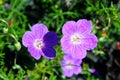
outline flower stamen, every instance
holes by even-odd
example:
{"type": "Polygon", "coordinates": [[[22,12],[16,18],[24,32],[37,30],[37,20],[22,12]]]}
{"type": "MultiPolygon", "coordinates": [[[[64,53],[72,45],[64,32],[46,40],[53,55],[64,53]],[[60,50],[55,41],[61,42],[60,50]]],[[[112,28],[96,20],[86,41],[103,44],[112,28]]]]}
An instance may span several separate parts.
{"type": "Polygon", "coordinates": [[[44,45],[42,40],[38,39],[37,38],[34,42],[34,44],[35,48],[40,50],[44,45]]]}
{"type": "Polygon", "coordinates": [[[72,35],[71,38],[71,42],[74,44],[80,44],[81,40],[80,42],[81,38],[82,37],[78,34],[76,33],[72,35]]]}

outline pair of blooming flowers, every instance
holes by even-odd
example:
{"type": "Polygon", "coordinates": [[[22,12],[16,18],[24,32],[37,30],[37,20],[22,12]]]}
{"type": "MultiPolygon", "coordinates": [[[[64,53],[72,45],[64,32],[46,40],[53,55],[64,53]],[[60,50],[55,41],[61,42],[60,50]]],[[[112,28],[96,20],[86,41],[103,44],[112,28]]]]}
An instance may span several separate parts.
{"type": "Polygon", "coordinates": [[[81,19],[81,20],[76,21],[78,22],[73,21],[69,21],[64,24],[62,30],[63,36],[61,40],[61,42],[62,50],[67,54],[64,57],[64,58],[61,63],[62,63],[63,73],[65,76],[70,77],[74,74],[76,74],[76,75],[80,73],[82,70],[81,66],[79,65],[82,63],[82,59],[86,57],[87,53],[87,50],[91,50],[95,48],[97,45],[97,41],[98,43],[97,37],[93,34],[91,33],[92,27],[92,26],[91,22],[85,19],[81,19]]]}
{"type": "MultiPolygon", "coordinates": [[[[86,50],[91,50],[95,48],[97,44],[97,37],[93,34],[91,32],[92,28],[92,24],[88,20],[84,19],[81,19],[76,22],[74,21],[67,21],[63,26],[62,30],[63,36],[60,41],[61,43],[62,49],[65,54],[64,58],[61,63],[62,63],[63,73],[65,76],[70,77],[74,74],[77,74],[81,72],[82,70],[80,66],[81,63],[83,58],[85,58],[87,54],[86,50]]],[[[32,30],[31,31],[27,31],[23,36],[22,41],[23,45],[28,48],[29,53],[30,51],[31,56],[38,60],[42,56],[46,58],[52,59],[53,58],[56,56],[56,53],[53,47],[58,44],[58,38],[56,33],[54,32],[48,32],[48,31],[47,27],[43,24],[36,24],[32,26],[32,30]]]]}

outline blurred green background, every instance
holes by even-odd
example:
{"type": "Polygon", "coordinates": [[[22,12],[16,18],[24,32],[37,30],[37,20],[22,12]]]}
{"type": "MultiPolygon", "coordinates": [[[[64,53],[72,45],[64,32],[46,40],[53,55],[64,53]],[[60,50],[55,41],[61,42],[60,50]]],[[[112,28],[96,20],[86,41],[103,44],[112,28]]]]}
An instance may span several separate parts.
{"type": "Polygon", "coordinates": [[[0,80],[120,80],[120,0],[0,0],[0,80]],[[82,65],[83,71],[79,75],[75,75],[71,78],[68,78],[62,75],[62,71],[60,62],[63,58],[64,53],[62,52],[61,48],[60,43],[55,47],[57,54],[56,58],[50,60],[43,58],[39,59],[38,61],[31,57],[29,53],[26,48],[22,45],[21,40],[24,33],[30,29],[32,25],[38,23],[42,23],[46,25],[49,29],[51,31],[55,31],[60,39],[62,37],[62,33],[61,31],[63,24],[67,21],[72,20],[76,21],[80,19],[87,19],[91,21],[92,23],[92,33],[93,33],[97,36],[98,40],[98,45],[94,50],[90,51],[88,51],[88,53],[87,57],[83,60],[82,65]],[[96,72],[92,73],[91,74],[90,70],[95,68],[96,72]]]}

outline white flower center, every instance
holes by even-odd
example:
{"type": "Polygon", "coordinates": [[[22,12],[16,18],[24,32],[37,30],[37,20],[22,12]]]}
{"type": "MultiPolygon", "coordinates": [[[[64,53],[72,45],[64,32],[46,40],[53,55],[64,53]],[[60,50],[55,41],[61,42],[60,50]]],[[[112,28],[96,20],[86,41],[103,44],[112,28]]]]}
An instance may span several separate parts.
{"type": "Polygon", "coordinates": [[[40,50],[44,45],[42,40],[38,39],[37,38],[34,42],[34,44],[35,48],[40,50]]]}
{"type": "Polygon", "coordinates": [[[73,65],[72,62],[67,62],[66,68],[68,69],[72,69],[73,65]]]}
{"type": "Polygon", "coordinates": [[[80,44],[81,42],[81,36],[78,34],[76,33],[72,35],[71,38],[71,42],[74,44],[80,44]]]}

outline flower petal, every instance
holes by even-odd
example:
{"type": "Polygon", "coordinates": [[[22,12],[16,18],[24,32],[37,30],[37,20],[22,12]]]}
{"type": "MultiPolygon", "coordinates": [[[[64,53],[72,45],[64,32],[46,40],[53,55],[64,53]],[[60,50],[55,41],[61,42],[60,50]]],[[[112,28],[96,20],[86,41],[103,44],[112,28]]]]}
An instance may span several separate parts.
{"type": "Polygon", "coordinates": [[[62,50],[66,53],[70,53],[70,48],[74,45],[70,44],[70,41],[69,36],[63,36],[61,40],[60,40],[62,48],[62,50]]]}
{"type": "Polygon", "coordinates": [[[90,33],[92,29],[92,25],[91,22],[85,19],[81,19],[77,21],[76,26],[77,31],[79,31],[81,33],[87,33],[85,32],[90,33]]]}
{"type": "Polygon", "coordinates": [[[64,60],[69,60],[69,62],[72,58],[73,57],[69,54],[65,54],[64,56],[64,60]]]}
{"type": "Polygon", "coordinates": [[[87,50],[91,50],[95,48],[97,45],[97,41],[98,43],[97,37],[93,34],[85,34],[81,41],[81,45],[83,45],[87,50]]]}
{"type": "Polygon", "coordinates": [[[66,66],[66,62],[67,61],[63,60],[62,59],[61,64],[64,68],[66,66]]]}
{"type": "Polygon", "coordinates": [[[30,51],[31,56],[35,58],[36,60],[40,59],[41,55],[43,54],[40,50],[36,50],[33,46],[29,46],[28,49],[29,53],[30,51]]]}
{"type": "Polygon", "coordinates": [[[43,39],[43,40],[45,44],[45,46],[50,47],[51,47],[55,46],[58,42],[58,38],[56,33],[54,32],[48,32],[47,35],[46,33],[43,39]]]}
{"type": "Polygon", "coordinates": [[[63,75],[67,76],[68,77],[72,77],[73,73],[73,70],[69,69],[68,69],[64,67],[63,70],[63,75]]]}
{"type": "Polygon", "coordinates": [[[72,45],[71,52],[72,57],[78,59],[82,59],[86,57],[87,53],[85,49],[83,49],[85,48],[79,45],[74,45],[73,47],[72,45]]]}
{"type": "Polygon", "coordinates": [[[43,54],[43,56],[46,58],[51,59],[55,57],[56,55],[56,51],[51,47],[44,47],[42,48],[43,54]]]}
{"type": "Polygon", "coordinates": [[[82,68],[79,66],[81,65],[77,66],[74,66],[74,71],[73,69],[74,73],[75,74],[77,75],[82,72],[82,68]]]}
{"type": "Polygon", "coordinates": [[[40,38],[40,39],[44,37],[44,35],[48,32],[48,28],[43,24],[36,24],[32,26],[32,32],[35,34],[36,38],[40,38]]]}
{"type": "Polygon", "coordinates": [[[68,21],[63,25],[62,32],[64,35],[68,35],[67,34],[69,35],[73,32],[75,32],[75,26],[76,22],[74,21],[68,21]]]}
{"type": "Polygon", "coordinates": [[[78,66],[82,63],[82,59],[75,59],[74,62],[74,64],[78,66]]]}
{"type": "Polygon", "coordinates": [[[33,44],[34,36],[32,33],[33,32],[28,31],[26,32],[25,33],[22,38],[22,43],[25,47],[29,47],[28,46],[33,44]]]}

